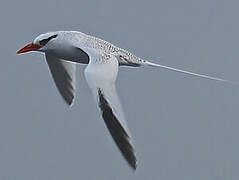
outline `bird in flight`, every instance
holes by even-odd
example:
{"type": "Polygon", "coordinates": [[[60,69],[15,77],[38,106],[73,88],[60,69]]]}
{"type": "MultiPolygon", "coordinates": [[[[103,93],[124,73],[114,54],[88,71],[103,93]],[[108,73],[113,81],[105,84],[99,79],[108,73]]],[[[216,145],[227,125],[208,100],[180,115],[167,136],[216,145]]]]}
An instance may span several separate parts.
{"type": "Polygon", "coordinates": [[[206,75],[199,74],[150,62],[140,58],[129,52],[101,39],[76,31],[58,31],[41,34],[28,44],[16,52],[18,54],[24,53],[32,51],[36,51],[45,53],[46,61],[48,65],[56,86],[65,102],[70,106],[72,105],[75,97],[76,83],[76,63],[87,64],[84,72],[86,80],[93,94],[93,96],[101,112],[102,117],[112,137],[119,149],[121,153],[131,167],[135,170],[137,166],[137,161],[130,133],[127,126],[122,108],[116,91],[115,82],[117,77],[119,66],[125,66],[138,67],[149,66],[162,68],[207,79],[233,83],[231,81],[206,75]]]}

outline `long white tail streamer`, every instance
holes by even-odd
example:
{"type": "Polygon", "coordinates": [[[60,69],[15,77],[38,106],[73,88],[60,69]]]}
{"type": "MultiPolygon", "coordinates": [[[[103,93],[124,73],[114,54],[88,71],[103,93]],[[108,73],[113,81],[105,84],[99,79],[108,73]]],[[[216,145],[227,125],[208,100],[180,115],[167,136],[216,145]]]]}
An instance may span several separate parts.
{"type": "Polygon", "coordinates": [[[210,76],[201,74],[199,74],[192,72],[179,69],[163,65],[159,64],[152,63],[148,61],[147,61],[143,64],[148,65],[154,67],[158,67],[173,71],[175,71],[181,73],[187,74],[199,77],[208,79],[213,80],[224,82],[234,84],[239,84],[236,82],[220,78],[210,76]]]}

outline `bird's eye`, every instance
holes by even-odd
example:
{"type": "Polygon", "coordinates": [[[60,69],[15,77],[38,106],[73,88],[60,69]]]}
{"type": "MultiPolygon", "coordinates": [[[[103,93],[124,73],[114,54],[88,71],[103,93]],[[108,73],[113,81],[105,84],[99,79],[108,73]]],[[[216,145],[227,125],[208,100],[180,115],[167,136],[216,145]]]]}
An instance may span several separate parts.
{"type": "Polygon", "coordinates": [[[56,35],[50,36],[49,38],[41,40],[40,42],[39,40],[39,44],[42,46],[45,46],[50,40],[56,38],[57,37],[57,33],[56,35]]]}

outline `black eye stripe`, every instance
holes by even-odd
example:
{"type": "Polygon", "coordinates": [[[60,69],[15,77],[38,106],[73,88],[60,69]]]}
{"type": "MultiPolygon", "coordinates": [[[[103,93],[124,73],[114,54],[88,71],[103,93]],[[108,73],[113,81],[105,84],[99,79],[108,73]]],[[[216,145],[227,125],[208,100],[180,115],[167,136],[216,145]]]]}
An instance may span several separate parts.
{"type": "Polygon", "coordinates": [[[40,41],[39,42],[40,45],[44,46],[52,39],[57,37],[57,34],[54,35],[49,37],[50,38],[44,39],[40,41]]]}

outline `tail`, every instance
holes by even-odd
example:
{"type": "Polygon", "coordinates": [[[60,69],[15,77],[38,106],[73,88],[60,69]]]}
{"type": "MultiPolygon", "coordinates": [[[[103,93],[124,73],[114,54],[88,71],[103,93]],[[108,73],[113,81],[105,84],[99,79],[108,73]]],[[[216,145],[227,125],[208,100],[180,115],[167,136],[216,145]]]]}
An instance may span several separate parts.
{"type": "Polygon", "coordinates": [[[239,83],[224,79],[210,76],[206,75],[199,74],[188,71],[186,71],[179,69],[170,67],[163,65],[152,63],[148,61],[144,61],[144,64],[142,65],[146,65],[154,67],[158,67],[173,71],[186,74],[199,77],[207,79],[219,81],[233,84],[239,84],[239,83]]]}

